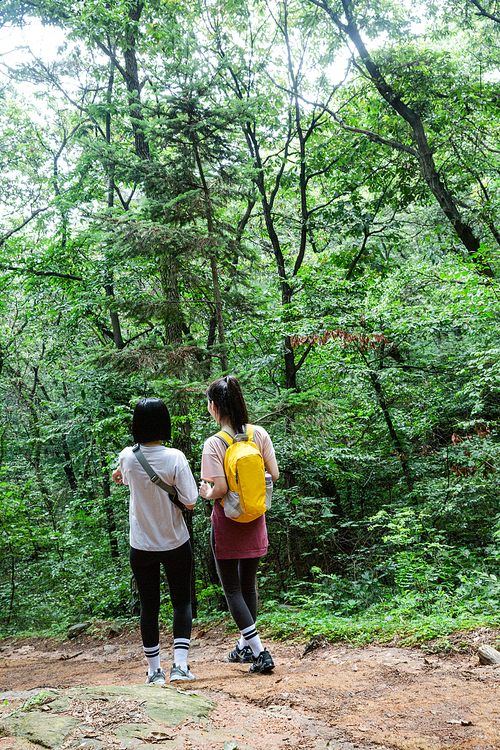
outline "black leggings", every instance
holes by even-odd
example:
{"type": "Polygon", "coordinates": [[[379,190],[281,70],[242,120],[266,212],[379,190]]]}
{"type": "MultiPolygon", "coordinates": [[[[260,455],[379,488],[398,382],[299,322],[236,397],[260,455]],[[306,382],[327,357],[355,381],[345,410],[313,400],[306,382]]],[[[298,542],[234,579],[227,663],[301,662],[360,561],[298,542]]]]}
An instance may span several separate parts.
{"type": "Polygon", "coordinates": [[[173,610],[173,638],[181,638],[190,639],[192,622],[191,593],[191,581],[192,551],[189,539],[185,544],[173,550],[154,552],[140,550],[130,547],[130,563],[136,582],[140,598],[140,624],[143,647],[150,648],[159,644],[159,628],[158,621],[160,605],[160,566],[163,565],[167,578],[173,610]]]}
{"type": "Polygon", "coordinates": [[[231,615],[240,631],[255,623],[257,616],[257,591],[256,574],[261,557],[253,558],[231,559],[217,559],[215,555],[213,528],[211,534],[211,544],[218,573],[231,615]]]}

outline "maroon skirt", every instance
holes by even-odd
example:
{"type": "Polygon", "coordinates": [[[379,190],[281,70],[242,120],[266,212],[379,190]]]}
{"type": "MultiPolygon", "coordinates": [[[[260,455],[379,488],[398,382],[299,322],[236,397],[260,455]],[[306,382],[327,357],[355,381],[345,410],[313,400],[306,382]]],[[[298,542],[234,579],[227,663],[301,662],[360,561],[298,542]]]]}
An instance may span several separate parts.
{"type": "Polygon", "coordinates": [[[220,503],[215,501],[212,515],[212,522],[215,547],[215,558],[220,559],[237,559],[261,557],[267,553],[268,545],[267,527],[264,514],[253,521],[246,523],[241,523],[228,518],[224,515],[224,511],[220,503]]]}

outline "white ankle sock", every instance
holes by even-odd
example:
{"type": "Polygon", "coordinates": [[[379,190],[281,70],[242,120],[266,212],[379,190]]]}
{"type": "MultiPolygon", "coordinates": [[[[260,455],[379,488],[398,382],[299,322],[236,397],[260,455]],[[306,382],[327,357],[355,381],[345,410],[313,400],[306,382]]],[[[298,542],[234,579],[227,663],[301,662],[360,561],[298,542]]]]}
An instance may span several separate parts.
{"type": "Polygon", "coordinates": [[[190,644],[190,639],[180,638],[174,638],[174,663],[182,667],[187,668],[187,661],[188,651],[190,644]]]}
{"type": "Polygon", "coordinates": [[[241,636],[245,641],[245,645],[249,645],[252,650],[253,655],[257,656],[264,650],[259,636],[255,627],[255,623],[241,631],[241,636]]]}
{"type": "Polygon", "coordinates": [[[160,649],[158,645],[154,647],[143,647],[145,656],[148,662],[148,672],[150,675],[160,668],[160,649]]]}

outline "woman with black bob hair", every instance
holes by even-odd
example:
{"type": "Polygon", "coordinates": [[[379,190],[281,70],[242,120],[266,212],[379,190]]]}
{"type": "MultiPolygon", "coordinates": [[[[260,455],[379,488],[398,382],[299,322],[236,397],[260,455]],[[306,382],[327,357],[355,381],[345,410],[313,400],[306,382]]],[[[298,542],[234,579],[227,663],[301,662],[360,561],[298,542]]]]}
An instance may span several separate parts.
{"type": "MultiPolygon", "coordinates": [[[[224,459],[227,446],[217,434],[205,441],[202,455],[200,497],[215,501],[212,514],[211,543],[218,572],[230,612],[240,631],[240,639],[228,656],[230,662],[251,663],[250,673],[268,673],[274,669],[274,663],[269,652],[263,647],[256,628],[257,606],[258,601],[256,575],[260,559],[267,552],[268,542],[265,514],[247,523],[242,523],[226,517],[220,501],[229,491],[224,469],[224,459]]],[[[279,473],[272,441],[265,429],[257,425],[248,425],[248,412],[239,382],[234,376],[226,376],[211,383],[207,391],[208,411],[221,428],[233,437],[253,428],[253,440],[262,456],[266,470],[274,481],[278,479],[279,473]]]]}
{"type": "Polygon", "coordinates": [[[171,440],[171,424],[170,415],[167,407],[161,399],[154,397],[140,399],[134,410],[132,422],[132,433],[135,443],[145,443],[159,440],[167,442],[171,440]]]}
{"type": "MultiPolygon", "coordinates": [[[[194,679],[187,662],[192,627],[191,582],[192,552],[188,530],[181,511],[170,499],[167,492],[151,480],[132,447],[127,447],[119,454],[119,466],[112,474],[115,483],[129,485],[130,493],[129,517],[130,529],[130,561],[140,598],[140,623],[144,654],[148,663],[147,685],[165,684],[165,676],[160,663],[159,630],[160,586],[160,569],[163,564],[168,583],[173,613],[174,660],[170,673],[170,682],[194,679]]],[[[133,438],[147,462],[159,478],[176,490],[178,500],[189,509],[194,508],[197,497],[196,484],[185,456],[181,451],[162,445],[171,439],[171,423],[168,408],[160,398],[150,397],[139,400],[134,410],[132,425],[133,438]]]]}

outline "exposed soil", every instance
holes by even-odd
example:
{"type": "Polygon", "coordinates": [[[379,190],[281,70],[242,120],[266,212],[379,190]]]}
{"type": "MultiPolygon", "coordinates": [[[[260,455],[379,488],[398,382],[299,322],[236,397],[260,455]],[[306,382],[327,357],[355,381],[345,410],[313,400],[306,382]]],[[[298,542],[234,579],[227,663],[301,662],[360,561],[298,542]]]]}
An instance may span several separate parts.
{"type": "MultiPolygon", "coordinates": [[[[500,749],[500,668],[478,664],[477,647],[485,643],[496,645],[500,633],[485,629],[456,637],[461,651],[428,655],[420,649],[374,646],[359,648],[326,644],[320,637],[310,644],[266,643],[277,666],[271,675],[249,675],[249,666],[225,662],[227,652],[234,646],[235,635],[228,635],[223,623],[209,630],[197,629],[193,634],[190,664],[197,681],[177,684],[180,689],[191,690],[216,700],[217,706],[203,728],[191,721],[176,729],[176,746],[192,750],[221,748],[262,750],[299,748],[341,750],[377,748],[381,750],[485,750],[500,749]]],[[[98,639],[85,636],[62,642],[35,639],[0,642],[0,716],[25,699],[7,691],[27,691],[35,688],[138,684],[146,679],[139,633],[124,632],[113,638],[98,639]]],[[[171,636],[162,634],[162,664],[167,672],[171,661],[171,636]]],[[[10,750],[9,738],[0,738],[0,750],[10,750]]]]}

